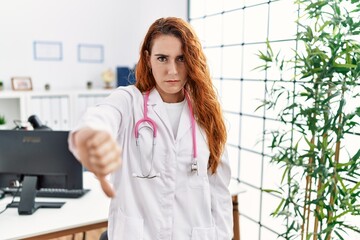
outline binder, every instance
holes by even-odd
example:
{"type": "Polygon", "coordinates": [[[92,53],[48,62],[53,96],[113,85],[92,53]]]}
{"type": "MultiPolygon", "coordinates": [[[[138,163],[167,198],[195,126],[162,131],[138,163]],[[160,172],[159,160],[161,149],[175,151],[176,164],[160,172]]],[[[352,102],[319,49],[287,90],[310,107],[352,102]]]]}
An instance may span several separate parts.
{"type": "Polygon", "coordinates": [[[60,97],[51,97],[50,99],[49,97],[51,108],[51,117],[52,115],[51,122],[50,126],[51,125],[53,130],[61,130],[61,128],[60,124],[62,116],[61,117],[61,112],[60,97]]]}
{"type": "Polygon", "coordinates": [[[126,86],[131,85],[135,83],[135,75],[133,70],[127,67],[117,67],[117,86],[126,86]]]}
{"type": "MultiPolygon", "coordinates": [[[[46,125],[51,128],[55,128],[54,127],[52,116],[52,106],[51,97],[42,97],[40,98],[41,102],[41,109],[40,118],[42,121],[44,125],[46,125]]],[[[55,105],[54,107],[56,107],[55,105]]]]}
{"type": "Polygon", "coordinates": [[[69,97],[65,96],[64,96],[60,98],[60,107],[61,115],[60,128],[63,130],[69,130],[70,128],[70,112],[69,101],[69,97]]]}

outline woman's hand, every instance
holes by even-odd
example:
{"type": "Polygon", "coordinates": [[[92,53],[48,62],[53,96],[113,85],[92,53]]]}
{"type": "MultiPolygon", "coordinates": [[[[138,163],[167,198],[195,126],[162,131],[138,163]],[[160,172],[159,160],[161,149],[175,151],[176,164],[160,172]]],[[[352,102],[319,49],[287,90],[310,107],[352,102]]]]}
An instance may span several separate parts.
{"type": "Polygon", "coordinates": [[[102,189],[108,197],[114,197],[115,193],[110,183],[106,180],[106,176],[110,173],[114,171],[120,166],[121,162],[121,151],[116,141],[108,132],[101,130],[96,130],[89,128],[82,128],[74,133],[74,143],[77,149],[78,156],[80,161],[83,165],[86,168],[97,176],[101,184],[102,189]]]}

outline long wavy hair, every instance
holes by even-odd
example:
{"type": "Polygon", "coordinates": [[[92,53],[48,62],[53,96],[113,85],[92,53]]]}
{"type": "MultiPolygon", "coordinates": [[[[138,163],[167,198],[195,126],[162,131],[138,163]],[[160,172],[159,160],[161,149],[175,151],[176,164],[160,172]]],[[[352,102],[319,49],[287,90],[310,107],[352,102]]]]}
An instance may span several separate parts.
{"type": "Polygon", "coordinates": [[[135,85],[141,92],[148,91],[157,85],[147,61],[147,56],[146,52],[151,53],[154,39],[161,35],[171,35],[177,37],[182,43],[182,49],[188,73],[188,78],[185,87],[190,96],[196,121],[206,133],[210,155],[208,166],[213,174],[215,173],[221,158],[226,142],[227,134],[222,112],[210,75],[205,55],[200,42],[194,31],[188,23],[180,18],[170,17],[166,18],[161,18],[155,21],[150,27],[145,37],[141,47],[139,60],[136,66],[136,81],[135,85]]]}

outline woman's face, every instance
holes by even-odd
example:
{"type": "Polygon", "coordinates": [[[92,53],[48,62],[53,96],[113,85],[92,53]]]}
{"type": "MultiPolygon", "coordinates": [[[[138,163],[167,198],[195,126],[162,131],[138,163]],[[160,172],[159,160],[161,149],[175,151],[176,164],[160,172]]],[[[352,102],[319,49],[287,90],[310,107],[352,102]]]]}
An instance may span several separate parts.
{"type": "Polygon", "coordinates": [[[184,99],[184,93],[182,90],[187,80],[187,71],[182,50],[182,44],[179,39],[172,35],[160,35],[154,39],[152,44],[151,55],[148,55],[148,63],[152,69],[152,73],[156,82],[156,87],[163,101],[170,103],[179,102],[184,99]]]}

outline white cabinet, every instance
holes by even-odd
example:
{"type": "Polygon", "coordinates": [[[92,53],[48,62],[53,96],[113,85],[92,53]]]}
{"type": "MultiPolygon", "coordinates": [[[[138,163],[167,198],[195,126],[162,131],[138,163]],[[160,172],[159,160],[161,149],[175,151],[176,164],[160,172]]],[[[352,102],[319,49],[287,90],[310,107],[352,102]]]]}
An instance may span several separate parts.
{"type": "Polygon", "coordinates": [[[94,105],[110,94],[111,90],[86,90],[82,91],[61,91],[57,92],[53,91],[43,92],[35,92],[37,91],[25,92],[0,91],[0,115],[4,115],[7,121],[7,129],[13,129],[16,125],[14,121],[26,122],[29,116],[33,115],[37,115],[42,122],[44,124],[55,130],[68,130],[72,128],[87,107],[94,105]]]}
{"type": "Polygon", "coordinates": [[[64,94],[58,93],[56,94],[37,94],[28,96],[27,101],[27,106],[26,117],[33,115],[37,115],[42,122],[44,124],[55,130],[62,130],[70,128],[69,121],[69,116],[71,115],[70,110],[70,94],[64,94]],[[62,105],[63,100],[66,104],[62,105]],[[63,122],[68,123],[63,125],[63,122]]]}

